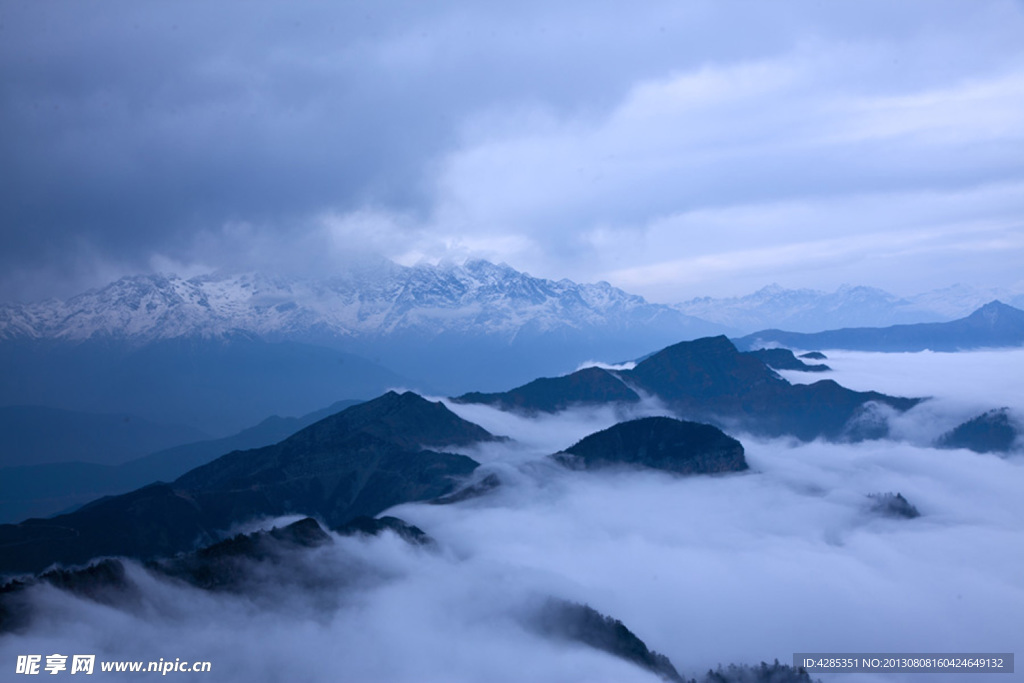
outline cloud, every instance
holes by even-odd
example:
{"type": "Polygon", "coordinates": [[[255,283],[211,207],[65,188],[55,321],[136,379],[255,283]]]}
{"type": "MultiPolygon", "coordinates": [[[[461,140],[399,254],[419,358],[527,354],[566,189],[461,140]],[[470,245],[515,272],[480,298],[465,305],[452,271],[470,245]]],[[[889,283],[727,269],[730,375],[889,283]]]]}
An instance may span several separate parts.
{"type": "MultiPolygon", "coordinates": [[[[851,231],[946,230],[946,221],[930,222],[932,202],[946,202],[966,223],[991,225],[983,242],[1016,244],[1018,203],[1007,198],[986,208],[970,202],[969,194],[1021,183],[1021,90],[1024,56],[1018,39],[1024,12],[1009,0],[974,3],[817,3],[808,0],[783,7],[659,2],[636,8],[607,3],[486,7],[458,2],[391,5],[387,11],[366,3],[255,3],[243,14],[229,4],[121,3],[101,18],[71,3],[9,7],[4,16],[0,61],[9,76],[0,108],[10,180],[0,190],[0,263],[4,298],[71,292],[117,274],[179,264],[185,272],[223,267],[279,267],[276,251],[317,253],[326,223],[343,226],[348,259],[374,250],[405,263],[471,255],[505,261],[538,275],[592,281],[704,259],[730,260],[764,229],[757,223],[672,228],[672,240],[658,234],[678,217],[810,205],[814,211],[772,235],[778,247],[801,251],[812,231],[822,240],[844,240],[851,231]],[[227,234],[237,225],[251,226],[266,249],[237,249],[227,234]],[[839,228],[853,208],[887,224],[839,228]]],[[[872,250],[840,267],[809,250],[803,267],[756,268],[756,283],[707,267],[672,279],[632,280],[647,295],[727,293],[790,274],[798,286],[838,272],[851,280],[881,285],[872,250]]],[[[948,255],[960,235],[930,255],[918,254],[903,267],[924,287],[950,284],[948,255]]],[[[980,257],[955,272],[963,281],[1004,285],[1020,247],[993,266],[980,257]]]]}
{"type": "MultiPolygon", "coordinates": [[[[839,350],[826,350],[828,364],[834,370],[825,376],[849,388],[861,391],[875,390],[894,395],[931,398],[901,415],[888,418],[895,437],[920,445],[929,445],[939,436],[965,421],[991,409],[1009,407],[1018,415],[1024,408],[1024,397],[1013,369],[1024,366],[1024,352],[1020,349],[994,349],[967,352],[939,353],[928,351],[913,353],[873,353],[839,350]]],[[[817,381],[823,377],[793,371],[779,371],[787,380],[794,383],[807,383],[817,381]]]]}
{"type": "MultiPolygon", "coordinates": [[[[851,65],[854,54],[836,55],[843,49],[820,43],[771,60],[737,65],[718,65],[639,84],[601,120],[564,120],[471,145],[449,157],[441,183],[442,209],[468,223],[527,234],[546,256],[545,269],[568,268],[573,277],[598,271],[604,279],[668,302],[684,287],[753,288],[783,271],[792,284],[837,286],[845,281],[865,281],[911,291],[949,276],[949,266],[968,278],[978,278],[982,258],[959,262],[963,245],[998,259],[987,275],[1013,281],[1011,261],[999,259],[1001,247],[1020,256],[1019,189],[1021,169],[1005,155],[1024,139],[1020,70],[940,90],[926,89],[899,96],[871,92],[851,65]],[[878,265],[879,259],[901,262],[902,279],[878,265]]],[[[899,47],[884,44],[878,50],[894,56],[899,47]]],[[[523,257],[545,261],[539,253],[523,257]]]]}

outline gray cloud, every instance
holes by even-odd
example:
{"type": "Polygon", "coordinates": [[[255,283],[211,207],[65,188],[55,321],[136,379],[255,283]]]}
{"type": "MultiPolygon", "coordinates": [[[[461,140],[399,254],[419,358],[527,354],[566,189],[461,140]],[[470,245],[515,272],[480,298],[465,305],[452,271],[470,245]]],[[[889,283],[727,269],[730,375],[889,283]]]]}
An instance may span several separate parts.
{"type": "MultiPolygon", "coordinates": [[[[664,300],[760,284],[790,272],[796,286],[843,276],[879,285],[871,249],[836,264],[817,255],[807,237],[840,239],[860,233],[949,229],[927,211],[933,199],[967,209],[963,222],[989,221],[986,238],[939,239],[944,246],[1014,242],[1006,262],[1018,257],[1020,197],[1024,56],[1018,40],[1024,16],[1018,3],[990,0],[980,3],[790,3],[783,8],[754,3],[559,4],[523,3],[501,9],[465,3],[344,3],[114,3],[101,13],[76,3],[8,4],[0,11],[0,62],[7,77],[0,98],[1,151],[8,173],[0,191],[0,293],[20,298],[70,291],[129,271],[233,265],[244,252],[249,266],[276,262],[284,246],[299,260],[323,243],[325,215],[347,224],[344,248],[371,249],[404,260],[473,254],[498,259],[545,276],[609,280],[664,300]],[[807,253],[803,267],[754,267],[742,281],[747,259],[736,248],[752,248],[770,263],[773,247],[807,253]],[[726,220],[738,211],[773,215],[808,204],[811,214],[791,216],[783,225],[726,220]],[[973,209],[970,197],[1002,187],[1010,197],[973,209]],[[851,213],[884,216],[877,226],[839,226],[851,213]],[[392,225],[383,236],[357,219],[369,215],[392,225]],[[237,235],[241,224],[265,246],[258,251],[237,235]],[[738,264],[730,270],[691,264],[701,258],[738,264]],[[701,219],[718,211],[722,222],[701,219]]],[[[885,254],[905,260],[921,284],[947,284],[949,256],[885,254]]],[[[986,248],[960,279],[1011,281],[1009,262],[978,270],[998,250],[986,248]]],[[[910,277],[892,286],[914,287],[910,277]]]]}

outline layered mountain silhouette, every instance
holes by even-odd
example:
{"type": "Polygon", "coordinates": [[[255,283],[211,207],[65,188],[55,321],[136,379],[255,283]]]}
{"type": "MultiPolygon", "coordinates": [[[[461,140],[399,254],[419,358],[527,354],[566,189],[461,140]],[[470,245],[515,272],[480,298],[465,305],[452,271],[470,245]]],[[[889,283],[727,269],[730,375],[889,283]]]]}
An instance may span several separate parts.
{"type": "MultiPolygon", "coordinates": [[[[218,540],[230,526],[253,518],[297,514],[314,516],[337,529],[361,517],[372,517],[397,504],[416,501],[456,502],[466,496],[451,495],[479,465],[474,459],[445,450],[500,438],[415,393],[389,393],[322,419],[274,445],[230,453],[190,471],[170,483],[158,483],[121,495],[99,499],[72,513],[0,527],[0,573],[37,572],[53,563],[74,564],[107,554],[144,559],[167,556],[218,540]]],[[[528,412],[554,412],[573,405],[634,403],[653,395],[681,417],[717,426],[655,417],[624,423],[585,438],[559,456],[587,468],[613,464],[637,465],[688,474],[745,470],[743,447],[716,427],[730,426],[761,434],[852,439],[880,436],[878,425],[862,418],[876,403],[905,411],[920,400],[887,396],[876,392],[854,392],[828,380],[808,385],[790,385],[756,356],[741,352],[724,336],[674,344],[650,356],[630,370],[608,370],[590,367],[564,377],[541,379],[504,394],[469,394],[457,399],[528,412]]]]}
{"type": "Polygon", "coordinates": [[[529,413],[557,411],[573,405],[594,405],[639,401],[641,393],[657,397],[681,418],[709,423],[728,429],[736,428],[769,436],[792,435],[804,440],[820,438],[859,440],[884,436],[884,426],[854,419],[870,409],[870,404],[883,404],[904,412],[922,399],[893,397],[876,392],[858,392],[847,389],[829,379],[805,385],[793,385],[781,377],[756,356],[740,352],[724,335],[678,343],[648,357],[629,370],[607,370],[591,367],[562,377],[539,380],[504,393],[466,394],[456,398],[457,402],[486,404],[529,413]]]}
{"type": "Polygon", "coordinates": [[[888,352],[910,352],[926,350],[941,351],[954,351],[981,348],[1014,347],[1024,344],[1024,311],[997,301],[992,301],[964,318],[944,323],[925,323],[879,327],[848,328],[814,333],[800,333],[771,329],[758,332],[736,339],[736,345],[742,349],[756,349],[771,345],[805,349],[841,349],[888,352]]]}
{"type": "MultiPolygon", "coordinates": [[[[313,515],[341,533],[379,533],[387,528],[414,542],[430,543],[422,531],[390,518],[377,520],[372,517],[397,504],[414,501],[452,503],[483,494],[501,483],[487,478],[466,488],[455,490],[479,466],[475,460],[443,449],[499,439],[482,428],[457,416],[440,403],[433,403],[413,393],[388,393],[377,399],[351,407],[314,424],[275,445],[230,453],[192,470],[171,483],[156,483],[124,495],[101,498],[74,512],[49,519],[29,519],[19,524],[0,526],[0,573],[37,572],[54,563],[74,564],[105,555],[121,555],[144,560],[169,556],[215,540],[233,525],[255,518],[294,514],[313,515]]],[[[747,469],[741,444],[712,426],[659,417],[626,422],[589,436],[555,457],[573,459],[580,467],[593,468],[616,464],[651,467],[684,474],[715,473],[747,469]]]]}
{"type": "Polygon", "coordinates": [[[60,462],[0,468],[0,523],[16,522],[29,517],[49,516],[69,511],[96,498],[128,492],[152,482],[173,480],[191,469],[232,451],[253,449],[279,442],[303,428],[360,401],[337,401],[329,407],[298,417],[269,417],[254,426],[228,437],[194,442],[161,450],[115,465],[105,465],[92,462],[60,462]]]}
{"type": "Polygon", "coordinates": [[[471,473],[479,464],[466,456],[443,452],[444,448],[497,439],[483,428],[461,419],[442,405],[410,393],[389,393],[324,419],[277,444],[253,450],[232,452],[169,483],[157,483],[127,494],[97,500],[72,513],[48,519],[30,519],[18,525],[0,525],[0,572],[36,572],[55,562],[73,565],[101,555],[124,555],[145,559],[191,549],[199,542],[210,542],[234,523],[255,517],[291,514],[315,515],[332,526],[340,526],[360,516],[372,516],[398,503],[439,497],[452,491],[455,480],[471,473]]]}

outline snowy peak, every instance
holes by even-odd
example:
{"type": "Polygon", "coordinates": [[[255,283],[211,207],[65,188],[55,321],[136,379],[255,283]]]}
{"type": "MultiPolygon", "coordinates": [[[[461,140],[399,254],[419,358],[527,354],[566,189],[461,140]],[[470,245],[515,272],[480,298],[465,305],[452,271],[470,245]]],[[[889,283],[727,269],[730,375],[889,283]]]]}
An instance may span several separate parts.
{"type": "Polygon", "coordinates": [[[599,328],[624,329],[633,324],[657,319],[678,322],[682,334],[688,323],[699,324],[667,306],[652,304],[603,282],[593,285],[536,278],[505,265],[478,260],[461,264],[403,266],[389,262],[340,271],[326,278],[308,279],[252,273],[202,275],[189,279],[163,275],[131,276],[64,301],[0,306],[0,339],[27,338],[77,340],[108,337],[143,342],[187,336],[215,336],[242,331],[270,338],[372,338],[411,331],[429,337],[451,332],[513,337],[526,326],[535,331],[599,328]]]}

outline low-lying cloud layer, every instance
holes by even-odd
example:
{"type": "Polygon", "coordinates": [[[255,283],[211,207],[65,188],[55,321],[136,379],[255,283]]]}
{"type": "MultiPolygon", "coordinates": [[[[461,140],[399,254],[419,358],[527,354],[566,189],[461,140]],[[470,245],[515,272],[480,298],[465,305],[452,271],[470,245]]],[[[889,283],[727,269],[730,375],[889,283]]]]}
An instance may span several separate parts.
{"type": "MultiPolygon", "coordinates": [[[[1024,349],[993,349],[961,353],[939,353],[927,351],[918,353],[874,353],[840,350],[826,350],[828,364],[834,371],[824,376],[855,390],[875,390],[890,394],[931,398],[901,415],[888,415],[893,437],[921,445],[930,445],[940,435],[967,420],[989,410],[1006,407],[1019,419],[1024,417],[1024,389],[1020,382],[1019,368],[1024,367],[1024,349]]],[[[823,377],[802,372],[782,371],[782,375],[791,382],[815,382],[823,377]]]]}
{"type": "MultiPolygon", "coordinates": [[[[409,545],[390,533],[377,538],[338,538],[335,544],[305,551],[293,565],[262,566],[249,594],[213,594],[151,578],[143,569],[129,565],[141,593],[121,607],[102,606],[41,586],[30,594],[43,612],[27,632],[0,640],[0,665],[12,668],[17,654],[95,653],[102,659],[209,659],[217,681],[355,680],[366,681],[649,681],[657,678],[633,665],[581,645],[546,639],[528,626],[528,615],[550,595],[585,604],[621,620],[651,648],[667,655],[683,675],[694,676],[716,665],[790,659],[794,651],[883,652],[1013,652],[1024,636],[1020,615],[1024,609],[1024,512],[1022,460],[884,441],[848,445],[743,439],[752,471],[733,475],[678,478],[653,471],[581,472],[561,469],[543,457],[625,417],[610,411],[576,411],[535,421],[479,406],[451,405],[464,417],[519,441],[486,445],[474,453],[504,484],[487,496],[448,505],[407,504],[389,511],[427,531],[439,543],[436,550],[409,545]],[[901,492],[923,515],[910,521],[872,513],[870,493],[901,492]]],[[[1008,360],[1006,354],[904,355],[904,373],[872,388],[907,394],[928,386],[952,393],[965,378],[957,366],[980,373],[1008,360]]],[[[846,383],[861,374],[885,372],[893,356],[859,354],[846,359],[831,355],[846,383]]],[[[857,681],[916,681],[915,676],[864,676],[857,681]]],[[[928,679],[960,681],[962,674],[928,679]]]]}

